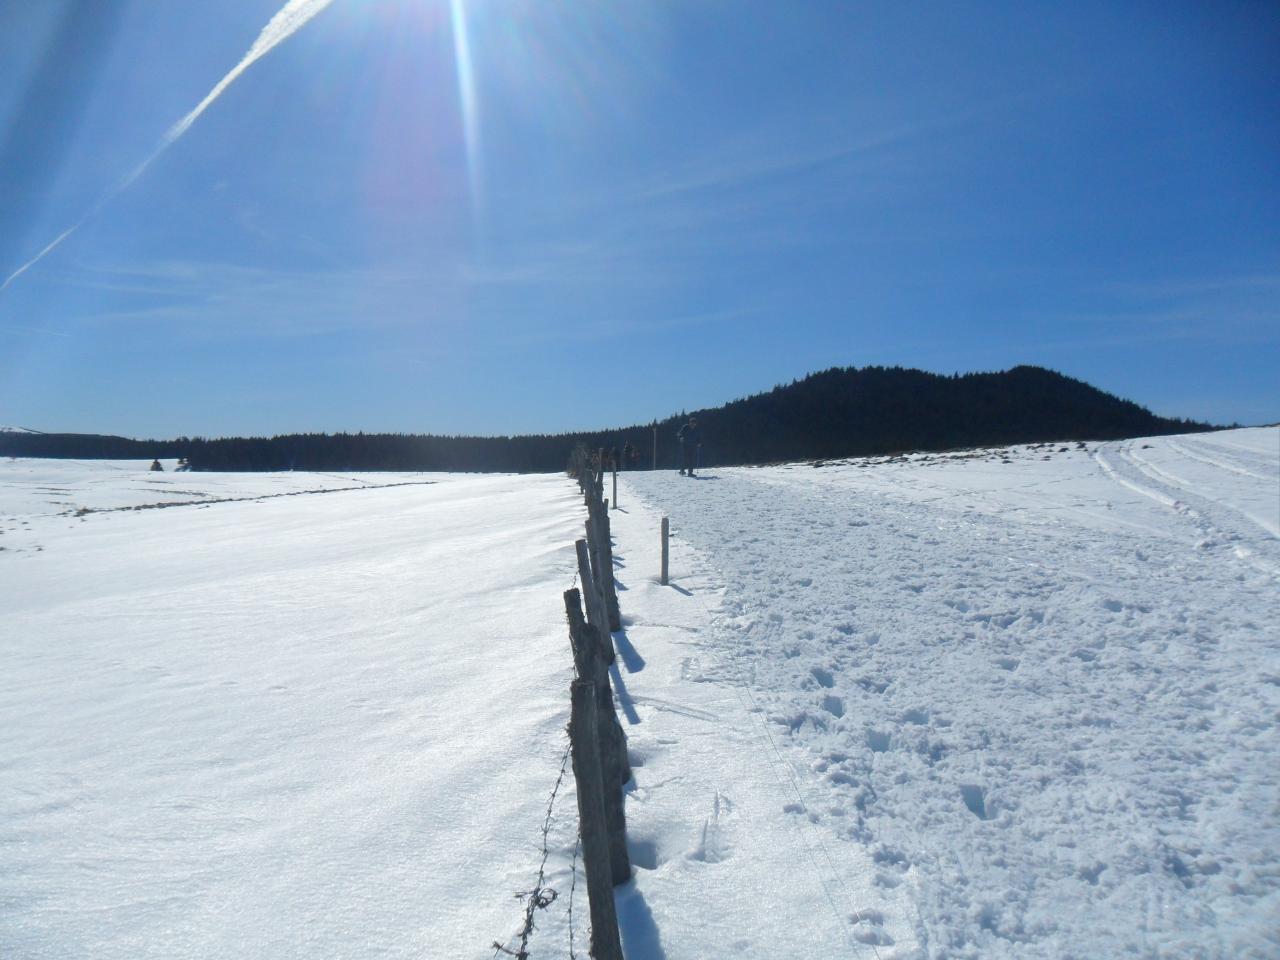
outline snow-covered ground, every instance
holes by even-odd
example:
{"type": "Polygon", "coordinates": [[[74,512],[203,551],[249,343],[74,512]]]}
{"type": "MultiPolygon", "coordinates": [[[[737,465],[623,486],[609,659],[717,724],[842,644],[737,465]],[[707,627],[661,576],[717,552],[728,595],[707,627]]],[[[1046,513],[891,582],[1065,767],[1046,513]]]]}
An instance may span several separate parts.
{"type": "MultiPolygon", "coordinates": [[[[636,881],[617,894],[628,958],[1110,956],[1273,957],[1280,949],[1280,429],[1260,429],[1171,438],[808,465],[623,476],[613,520],[623,620],[615,679],[636,773],[626,808],[636,881]],[[660,515],[673,518],[672,585],[657,584],[660,515]]],[[[570,662],[559,594],[573,582],[572,543],[584,514],[572,484],[558,476],[148,474],[143,464],[7,460],[0,472],[0,957],[493,957],[492,940],[510,941],[538,869],[547,801],[563,758],[570,662]]],[[[567,781],[549,820],[547,876],[560,898],[537,917],[531,956],[567,957],[573,887],[577,954],[585,955],[585,897],[573,880],[574,797],[567,781]]]]}
{"type": "Polygon", "coordinates": [[[580,527],[575,489],[562,477],[236,475],[148,473],[145,465],[18,460],[0,465],[0,899],[0,958],[373,957],[487,956],[484,947],[513,924],[512,892],[528,885],[541,813],[562,752],[565,692],[571,671],[559,594],[573,579],[572,539],[580,527]],[[164,509],[109,509],[199,500],[214,501],[164,509]]]}

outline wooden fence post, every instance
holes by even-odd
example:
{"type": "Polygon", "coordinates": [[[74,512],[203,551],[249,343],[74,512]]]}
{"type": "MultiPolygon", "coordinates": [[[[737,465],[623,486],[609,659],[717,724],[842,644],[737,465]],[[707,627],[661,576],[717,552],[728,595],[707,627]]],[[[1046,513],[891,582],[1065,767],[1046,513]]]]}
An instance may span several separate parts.
{"type": "Polygon", "coordinates": [[[661,577],[660,581],[662,585],[667,585],[669,578],[669,548],[668,544],[669,540],[669,518],[665,516],[661,518],[661,577]]]}
{"type": "Polygon", "coordinates": [[[613,571],[613,561],[610,519],[607,512],[602,508],[590,510],[588,523],[590,554],[597,578],[597,584],[603,596],[610,631],[621,630],[620,611],[613,571]]]}
{"type": "Polygon", "coordinates": [[[612,473],[612,509],[617,509],[618,498],[617,495],[617,480],[618,472],[616,462],[615,462],[612,473]]]}
{"type": "MultiPolygon", "coordinates": [[[[611,647],[611,631],[615,629],[609,606],[607,586],[611,586],[611,560],[606,564],[605,556],[606,552],[602,544],[604,537],[599,519],[603,509],[598,505],[594,511],[594,516],[588,518],[585,524],[585,529],[592,575],[590,583],[597,597],[601,616],[599,626],[603,636],[609,638],[611,647]]],[[[612,655],[607,662],[613,663],[612,655]]]]}
{"type": "MultiPolygon", "coordinates": [[[[582,584],[588,622],[600,630],[602,638],[608,635],[607,618],[602,598],[596,589],[588,553],[588,546],[585,538],[575,542],[577,557],[579,578],[582,584]]],[[[606,662],[613,661],[606,657],[606,662]]]]}
{"type": "Polygon", "coordinates": [[[564,593],[564,598],[578,678],[591,680],[595,685],[598,743],[601,766],[606,820],[609,832],[610,861],[613,884],[617,885],[628,882],[631,872],[626,840],[624,785],[631,779],[632,774],[627,757],[626,736],[615,710],[608,670],[602,656],[603,651],[598,632],[584,621],[576,588],[564,593]]]}
{"type": "Polygon", "coordinates": [[[576,783],[584,867],[586,874],[591,922],[590,955],[598,960],[623,960],[612,888],[612,876],[598,746],[594,685],[590,680],[578,679],[571,684],[572,709],[569,730],[572,749],[572,762],[576,783]]]}

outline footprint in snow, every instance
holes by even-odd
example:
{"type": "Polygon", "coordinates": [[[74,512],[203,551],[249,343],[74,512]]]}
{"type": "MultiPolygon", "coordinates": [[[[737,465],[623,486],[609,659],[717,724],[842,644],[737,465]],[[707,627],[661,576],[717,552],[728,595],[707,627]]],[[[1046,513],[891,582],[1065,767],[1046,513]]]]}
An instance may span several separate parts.
{"type": "Polygon", "coordinates": [[[986,820],[990,819],[987,809],[985,791],[981,786],[972,784],[962,784],[960,788],[961,797],[966,807],[980,820],[986,820]]]}

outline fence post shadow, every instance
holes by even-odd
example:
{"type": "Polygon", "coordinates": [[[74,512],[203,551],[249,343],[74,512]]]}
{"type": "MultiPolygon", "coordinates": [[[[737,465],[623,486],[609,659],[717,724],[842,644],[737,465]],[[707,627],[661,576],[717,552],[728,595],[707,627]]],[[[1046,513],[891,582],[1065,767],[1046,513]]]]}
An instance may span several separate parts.
{"type": "Polygon", "coordinates": [[[616,647],[628,672],[634,674],[642,671],[646,667],[646,662],[629,640],[625,627],[624,629],[612,632],[616,647]]]}
{"type": "Polygon", "coordinates": [[[608,667],[610,676],[618,702],[629,724],[634,725],[639,725],[641,721],[632,701],[616,662],[608,667]]]}
{"type": "Polygon", "coordinates": [[[616,912],[626,960],[667,960],[661,944],[659,932],[652,913],[637,885],[633,881],[615,891],[616,912]]]}

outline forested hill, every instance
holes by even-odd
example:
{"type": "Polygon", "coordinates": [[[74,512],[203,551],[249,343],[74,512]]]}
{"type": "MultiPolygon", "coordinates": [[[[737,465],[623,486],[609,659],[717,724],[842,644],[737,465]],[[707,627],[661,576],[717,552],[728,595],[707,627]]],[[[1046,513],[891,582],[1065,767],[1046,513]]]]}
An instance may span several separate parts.
{"type": "MultiPolygon", "coordinates": [[[[904,368],[833,368],[717,408],[692,411],[700,422],[704,466],[885,454],[914,450],[939,450],[1054,440],[1099,440],[1206,430],[1207,424],[1157,417],[1145,408],[1044,368],[1022,366],[1003,372],[944,376],[904,368]]],[[[75,458],[184,458],[196,470],[400,470],[548,472],[563,469],[575,445],[621,447],[629,441],[641,451],[638,466],[650,467],[657,431],[659,467],[674,467],[677,459],[676,432],[686,413],[655,423],[595,432],[509,437],[453,437],[399,434],[308,434],[271,437],[149,441],[91,435],[0,432],[0,455],[75,458]]]]}
{"type": "Polygon", "coordinates": [[[946,376],[899,368],[833,368],[716,409],[697,413],[704,440],[717,462],[748,463],[885,454],[913,450],[940,450],[1066,439],[1114,439],[1212,429],[1208,424],[1158,417],[1139,405],[1104,392],[1084,382],[1040,367],[1020,366],[1004,372],[946,376]]]}

